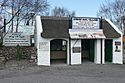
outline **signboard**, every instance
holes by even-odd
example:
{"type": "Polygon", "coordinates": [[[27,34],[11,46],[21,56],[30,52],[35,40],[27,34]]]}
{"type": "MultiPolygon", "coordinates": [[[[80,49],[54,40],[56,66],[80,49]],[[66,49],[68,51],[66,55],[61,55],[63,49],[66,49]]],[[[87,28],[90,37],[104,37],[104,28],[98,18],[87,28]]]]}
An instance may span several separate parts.
{"type": "Polygon", "coordinates": [[[72,19],[72,28],[81,28],[79,29],[83,28],[81,29],[86,28],[90,28],[99,29],[100,28],[99,24],[100,26],[100,19],[98,18],[94,18],[80,17],[75,17],[73,18],[72,19]]]}
{"type": "Polygon", "coordinates": [[[39,49],[44,51],[48,51],[49,49],[49,43],[47,42],[40,42],[39,45],[39,49]]]}
{"type": "Polygon", "coordinates": [[[85,39],[92,38],[90,39],[102,38],[106,38],[104,34],[103,35],[103,30],[101,29],[69,29],[70,37],[74,39],[85,39]]]}
{"type": "Polygon", "coordinates": [[[25,36],[21,34],[23,33],[7,33],[3,39],[3,45],[8,46],[18,46],[16,45],[25,46],[30,46],[31,45],[30,42],[30,36],[25,36]]]}
{"type": "Polygon", "coordinates": [[[34,26],[19,26],[22,28],[21,33],[22,31],[22,35],[34,35],[34,26]]]}
{"type": "Polygon", "coordinates": [[[121,42],[115,42],[115,52],[121,52],[121,42]]]}

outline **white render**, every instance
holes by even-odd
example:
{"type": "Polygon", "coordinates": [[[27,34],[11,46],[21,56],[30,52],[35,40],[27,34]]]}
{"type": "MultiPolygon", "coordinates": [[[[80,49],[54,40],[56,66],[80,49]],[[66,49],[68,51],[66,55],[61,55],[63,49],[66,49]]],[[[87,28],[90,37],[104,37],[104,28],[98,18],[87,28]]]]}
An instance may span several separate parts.
{"type": "Polygon", "coordinates": [[[120,36],[122,37],[113,39],[113,52],[112,50],[113,54],[112,52],[113,56],[113,60],[112,58],[113,61],[111,62],[118,64],[123,64],[123,42],[122,44],[123,35],[121,31],[109,20],[108,19],[104,19],[118,32],[118,33],[122,35],[120,36]],[[121,42],[120,49],[122,50],[119,52],[115,52],[115,42],[121,42]]]}
{"type": "Polygon", "coordinates": [[[105,41],[106,40],[102,39],[102,64],[105,64],[105,41]]]}
{"type": "Polygon", "coordinates": [[[71,61],[71,65],[77,64],[81,64],[81,51],[78,53],[73,53],[73,49],[72,48],[75,47],[80,47],[81,49],[81,40],[71,40],[71,61]]]}
{"type": "MultiPolygon", "coordinates": [[[[36,16],[36,29],[35,33],[36,31],[35,38],[35,45],[37,48],[37,59],[38,57],[37,61],[38,59],[37,64],[40,65],[49,66],[51,65],[50,60],[50,41],[56,38],[45,38],[41,37],[41,33],[43,32],[41,18],[40,16],[36,16]]],[[[82,57],[81,51],[78,53],[73,53],[73,52],[72,48],[75,47],[80,47],[81,49],[81,39],[72,39],[64,38],[60,38],[58,39],[63,39],[67,41],[67,64],[75,65],[78,64],[82,64],[81,55],[82,57]]],[[[111,39],[113,40],[112,47],[113,45],[112,56],[112,63],[119,64],[123,64],[123,54],[122,39],[122,32],[119,30],[117,28],[110,20],[106,19],[105,19],[117,32],[121,34],[121,37],[119,38],[111,39]],[[120,48],[121,46],[121,51],[119,52],[115,52],[116,47],[115,46],[115,42],[121,42],[120,48]]],[[[94,63],[99,64],[105,64],[105,38],[101,39],[99,39],[95,40],[95,52],[94,52],[95,54],[94,63]],[[102,46],[102,51],[101,49],[102,46]]]]}
{"type": "Polygon", "coordinates": [[[118,64],[123,64],[123,43],[120,41],[122,40],[122,36],[121,38],[115,39],[113,39],[113,60],[112,58],[113,61],[111,62],[118,64]],[[115,42],[121,42],[121,45],[120,47],[121,51],[119,52],[115,52],[116,47],[115,46],[115,42]]]}
{"type": "MultiPolygon", "coordinates": [[[[37,64],[39,65],[50,66],[51,65],[50,60],[50,41],[54,39],[55,38],[45,38],[41,37],[41,33],[43,32],[41,19],[40,16],[37,16],[36,19],[36,33],[35,40],[36,38],[35,42],[36,40],[36,44],[35,44],[37,48],[37,57],[38,59],[37,64]]],[[[68,51],[69,47],[69,39],[63,38],[61,38],[59,39],[63,39],[67,41],[67,64],[70,64],[69,59],[69,49],[68,51]]]]}
{"type": "Polygon", "coordinates": [[[101,40],[96,40],[95,43],[95,63],[97,64],[101,64],[101,40]]]}
{"type": "Polygon", "coordinates": [[[36,36],[36,41],[37,53],[37,57],[38,59],[37,64],[40,65],[44,65],[49,66],[50,64],[50,46],[49,48],[50,44],[50,43],[48,39],[45,39],[41,37],[41,32],[43,32],[42,27],[41,19],[40,16],[37,16],[36,19],[36,33],[37,31],[36,36]],[[41,50],[41,45],[39,45],[43,42],[47,42],[47,46],[49,47],[46,47],[46,50],[42,49],[41,50]]]}

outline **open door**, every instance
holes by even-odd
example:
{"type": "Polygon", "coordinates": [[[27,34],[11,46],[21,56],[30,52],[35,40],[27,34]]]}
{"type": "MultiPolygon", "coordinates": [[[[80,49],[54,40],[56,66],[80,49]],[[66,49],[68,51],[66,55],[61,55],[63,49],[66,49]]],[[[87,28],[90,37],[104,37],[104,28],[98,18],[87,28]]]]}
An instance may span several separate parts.
{"type": "Polygon", "coordinates": [[[94,62],[95,54],[95,44],[94,40],[91,40],[90,43],[90,50],[89,52],[90,54],[89,53],[90,61],[94,62]]]}
{"type": "Polygon", "coordinates": [[[94,41],[96,40],[90,39],[82,39],[81,45],[82,49],[82,62],[87,61],[95,62],[94,61],[95,55],[94,56],[95,52],[95,48],[94,50],[95,46],[95,42],[94,41]]]}
{"type": "Polygon", "coordinates": [[[67,61],[67,41],[62,39],[53,39],[55,40],[51,40],[50,43],[50,60],[51,64],[55,63],[53,64],[58,63],[66,63],[67,61]]]}

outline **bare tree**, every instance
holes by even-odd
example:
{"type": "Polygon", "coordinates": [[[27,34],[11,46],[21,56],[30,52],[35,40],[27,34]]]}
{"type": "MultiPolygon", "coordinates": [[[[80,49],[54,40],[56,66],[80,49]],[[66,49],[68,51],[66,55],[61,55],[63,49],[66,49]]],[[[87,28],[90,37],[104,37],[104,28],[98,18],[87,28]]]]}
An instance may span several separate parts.
{"type": "Polygon", "coordinates": [[[60,7],[54,7],[56,8],[52,9],[52,16],[67,17],[74,17],[75,15],[75,11],[70,12],[69,10],[63,7],[62,8],[60,7]]]}
{"type": "Polygon", "coordinates": [[[125,0],[115,0],[111,1],[109,0],[105,0],[105,1],[101,6],[97,14],[97,16],[100,16],[108,18],[116,24],[118,25],[120,30],[123,31],[123,27],[122,29],[121,24],[122,21],[121,20],[122,16],[125,16],[125,0]]]}
{"type": "Polygon", "coordinates": [[[47,1],[48,0],[0,0],[0,44],[2,44],[2,40],[8,32],[10,32],[11,31],[12,33],[15,27],[16,32],[18,32],[18,29],[19,25],[25,25],[25,23],[32,19],[34,16],[35,15],[39,14],[42,15],[46,15],[47,12],[48,14],[49,5],[47,1]],[[9,29],[5,29],[6,26],[9,29]]]}
{"type": "Polygon", "coordinates": [[[30,20],[34,15],[39,14],[44,15],[47,11],[49,7],[49,5],[47,1],[48,0],[0,0],[1,5],[0,8],[0,14],[3,15],[1,14],[6,15],[10,16],[5,18],[7,19],[6,22],[7,20],[6,24],[10,24],[12,27],[12,32],[13,30],[13,25],[17,26],[16,27],[16,32],[18,31],[18,27],[20,23],[21,23],[21,24],[25,22],[25,20],[30,20]]]}

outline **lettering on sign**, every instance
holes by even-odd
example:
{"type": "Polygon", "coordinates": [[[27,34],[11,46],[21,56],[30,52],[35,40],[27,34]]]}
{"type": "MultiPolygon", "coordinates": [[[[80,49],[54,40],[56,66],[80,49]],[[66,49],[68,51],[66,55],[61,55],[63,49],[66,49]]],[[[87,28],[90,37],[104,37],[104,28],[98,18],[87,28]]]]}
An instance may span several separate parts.
{"type": "Polygon", "coordinates": [[[25,36],[21,34],[23,33],[8,33],[8,35],[7,33],[3,39],[3,45],[8,46],[18,46],[16,45],[25,46],[30,46],[31,45],[30,42],[30,36],[25,36]]]}
{"type": "Polygon", "coordinates": [[[72,22],[73,29],[74,28],[99,28],[99,18],[88,18],[80,17],[82,18],[78,17],[79,18],[76,17],[72,19],[73,24],[72,22]]]}
{"type": "Polygon", "coordinates": [[[34,35],[34,26],[23,26],[23,35],[34,35]]]}

